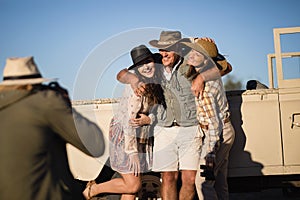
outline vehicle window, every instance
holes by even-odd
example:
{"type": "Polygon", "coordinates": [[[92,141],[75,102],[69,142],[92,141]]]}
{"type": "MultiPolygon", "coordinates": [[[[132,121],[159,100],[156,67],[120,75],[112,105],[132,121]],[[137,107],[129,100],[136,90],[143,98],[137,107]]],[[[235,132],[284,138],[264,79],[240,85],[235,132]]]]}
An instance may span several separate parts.
{"type": "Polygon", "coordinates": [[[281,42],[281,52],[286,54],[286,56],[282,57],[282,61],[283,79],[296,79],[300,78],[300,33],[294,33],[292,34],[283,34],[280,36],[281,42]]]}

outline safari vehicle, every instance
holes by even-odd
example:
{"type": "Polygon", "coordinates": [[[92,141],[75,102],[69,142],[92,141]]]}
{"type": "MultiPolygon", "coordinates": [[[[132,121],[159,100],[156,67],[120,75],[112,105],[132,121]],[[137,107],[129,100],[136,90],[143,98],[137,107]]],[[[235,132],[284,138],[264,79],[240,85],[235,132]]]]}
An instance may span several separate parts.
{"type": "Polygon", "coordinates": [[[294,34],[300,34],[300,27],[294,27],[290,28],[277,28],[273,29],[274,39],[275,54],[268,54],[269,88],[263,87],[263,89],[252,88],[248,90],[240,91],[227,91],[227,97],[229,102],[231,113],[231,118],[236,134],[236,138],[230,154],[229,169],[229,186],[231,190],[252,189],[260,189],[274,187],[299,187],[300,185],[300,124],[300,52],[282,52],[283,43],[282,39],[295,36],[294,34]],[[274,87],[275,83],[276,79],[278,87],[274,87]],[[276,69],[275,74],[273,69],[276,69]],[[274,75],[277,74],[277,79],[274,75]]]}
{"type": "MultiPolygon", "coordinates": [[[[294,27],[292,28],[274,28],[274,38],[275,54],[268,54],[269,88],[265,87],[261,89],[253,87],[246,90],[232,91],[227,91],[227,97],[229,102],[231,114],[231,120],[236,132],[236,138],[230,154],[228,179],[230,191],[257,190],[276,187],[286,187],[288,192],[291,187],[300,187],[300,74],[300,52],[281,52],[282,47],[281,38],[284,35],[300,34],[300,27],[294,27]]],[[[75,177],[82,180],[89,180],[94,179],[100,174],[112,173],[105,163],[108,157],[108,148],[105,155],[100,158],[96,159],[84,155],[69,144],[68,148],[70,167],[75,177]]],[[[84,115],[97,123],[102,128],[108,139],[108,133],[109,123],[113,113],[113,106],[118,103],[111,99],[101,100],[81,101],[73,102],[73,106],[84,115]]],[[[149,174],[144,177],[142,189],[138,196],[141,197],[159,197],[160,178],[157,175],[149,174]]],[[[253,80],[252,83],[260,83],[253,80]]]]}

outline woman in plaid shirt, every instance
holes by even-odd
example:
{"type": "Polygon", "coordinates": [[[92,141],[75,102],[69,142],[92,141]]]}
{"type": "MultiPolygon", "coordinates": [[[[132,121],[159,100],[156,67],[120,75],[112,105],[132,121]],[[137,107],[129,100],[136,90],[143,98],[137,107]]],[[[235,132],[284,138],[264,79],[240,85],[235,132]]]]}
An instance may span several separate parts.
{"type": "MultiPolygon", "coordinates": [[[[197,112],[199,123],[199,130],[204,137],[200,155],[201,159],[200,163],[205,166],[206,169],[212,169],[211,177],[207,170],[201,173],[199,168],[199,175],[196,176],[196,186],[199,199],[224,199],[228,199],[228,190],[227,177],[229,152],[232,146],[234,140],[235,134],[234,130],[230,121],[230,114],[227,100],[221,77],[205,82],[204,90],[200,97],[196,97],[197,112]]],[[[231,65],[227,62],[223,56],[219,54],[214,41],[205,39],[197,39],[192,42],[181,42],[192,50],[187,55],[186,61],[190,68],[182,69],[188,79],[194,81],[198,74],[209,69],[214,66],[217,65],[221,72],[227,70],[227,65],[231,69],[231,65]]]]}

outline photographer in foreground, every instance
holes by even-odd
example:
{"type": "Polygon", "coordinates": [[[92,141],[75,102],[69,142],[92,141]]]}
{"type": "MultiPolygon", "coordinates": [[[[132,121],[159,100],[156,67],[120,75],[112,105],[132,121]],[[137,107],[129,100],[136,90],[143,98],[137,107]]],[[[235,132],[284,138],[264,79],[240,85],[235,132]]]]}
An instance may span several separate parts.
{"type": "Polygon", "coordinates": [[[11,58],[7,59],[3,75],[3,80],[0,84],[0,125],[1,129],[0,140],[0,199],[23,200],[35,200],[47,199],[52,200],[84,199],[82,194],[83,188],[74,178],[69,168],[66,147],[66,143],[69,143],[88,155],[98,157],[103,154],[105,148],[103,134],[97,125],[82,116],[72,109],[67,91],[55,83],[44,85],[41,83],[51,81],[42,77],[32,57],[26,57],[24,58],[11,58]]]}

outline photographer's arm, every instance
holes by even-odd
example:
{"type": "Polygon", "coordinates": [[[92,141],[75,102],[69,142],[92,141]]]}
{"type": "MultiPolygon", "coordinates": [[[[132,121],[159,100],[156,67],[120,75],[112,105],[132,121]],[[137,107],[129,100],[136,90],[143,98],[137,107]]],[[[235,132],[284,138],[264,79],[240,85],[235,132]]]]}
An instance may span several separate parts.
{"type": "Polygon", "coordinates": [[[52,130],[56,133],[68,143],[69,143],[80,150],[86,154],[91,156],[98,157],[104,154],[105,149],[105,145],[103,133],[99,126],[85,117],[74,109],[73,109],[67,96],[67,92],[64,88],[60,88],[56,90],[52,88],[49,90],[47,90],[47,95],[44,95],[45,100],[44,103],[47,108],[46,117],[51,125],[52,130]]]}

